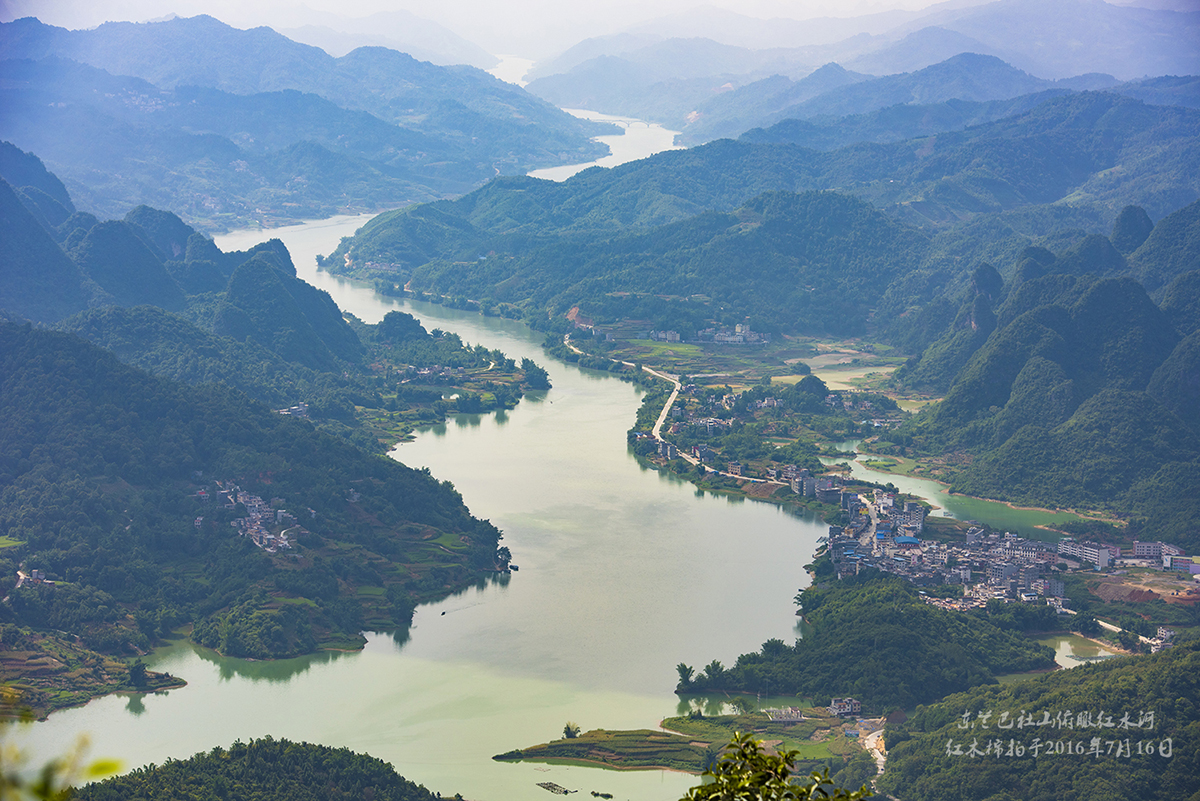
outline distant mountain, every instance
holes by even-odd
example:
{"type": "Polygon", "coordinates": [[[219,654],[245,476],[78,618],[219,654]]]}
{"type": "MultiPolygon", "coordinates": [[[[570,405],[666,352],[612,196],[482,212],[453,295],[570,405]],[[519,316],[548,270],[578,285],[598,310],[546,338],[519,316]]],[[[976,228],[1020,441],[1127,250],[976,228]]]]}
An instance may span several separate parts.
{"type": "MultiPolygon", "coordinates": [[[[497,141],[519,139],[520,128],[497,123],[485,137],[486,121],[460,107],[447,106],[428,115],[446,123],[431,134],[390,124],[367,112],[346,110],[316,95],[289,91],[242,95],[195,87],[164,91],[139,79],[116,76],[75,62],[55,59],[9,62],[4,67],[15,83],[0,89],[0,134],[23,148],[39,151],[68,182],[79,201],[103,214],[119,216],[140,203],[169,208],[211,227],[235,225],[264,217],[307,218],[327,216],[340,210],[373,210],[465,191],[497,173],[497,141]]],[[[525,166],[515,155],[502,169],[522,171],[525,166]]]]}
{"type": "Polygon", "coordinates": [[[894,42],[845,59],[845,66],[850,69],[875,75],[888,75],[897,73],[912,72],[937,64],[962,53],[971,53],[1003,57],[992,48],[969,36],[937,26],[929,26],[913,32],[894,42]]]}
{"type": "MultiPolygon", "coordinates": [[[[705,5],[638,24],[628,29],[629,34],[664,38],[675,37],[705,37],[730,45],[752,48],[808,47],[838,43],[853,37],[882,34],[921,17],[923,13],[897,9],[878,13],[843,17],[796,18],[792,17],[760,18],[737,13],[724,8],[705,5]]],[[[948,7],[976,4],[979,0],[959,0],[959,2],[942,2],[937,6],[948,7]]]]}
{"type": "MultiPolygon", "coordinates": [[[[719,114],[727,96],[710,99],[723,87],[740,90],[774,74],[797,80],[823,64],[836,63],[853,72],[885,76],[917,72],[965,53],[991,56],[1048,81],[1101,75],[1058,87],[1095,90],[1148,76],[1200,74],[1200,13],[1112,5],[1098,0],[1070,0],[1045,8],[1033,0],[997,0],[993,2],[940,3],[921,12],[895,12],[838,20],[759,20],[713,7],[662,19],[615,35],[586,41],[534,69],[531,90],[557,102],[561,100],[608,113],[638,115],[676,127],[694,111],[697,119],[720,117],[721,123],[684,132],[693,144],[724,136],[731,136],[790,117],[855,114],[897,103],[931,101],[899,98],[873,105],[839,106],[837,96],[827,99],[827,108],[792,109],[773,117],[763,113],[739,125],[737,111],[755,107],[766,98],[736,99],[728,115],[719,114]],[[672,52],[687,75],[664,72],[659,62],[672,52]],[[720,59],[704,56],[718,45],[725,48],[720,59]]],[[[1015,89],[1011,85],[982,97],[977,91],[944,94],[938,99],[1000,100],[1050,87],[1044,84],[1015,89]]],[[[779,104],[770,110],[781,113],[790,104],[779,104]]]]}
{"type": "Polygon", "coordinates": [[[367,110],[385,120],[422,130],[422,121],[410,118],[451,102],[493,122],[521,125],[531,137],[548,136],[580,137],[594,129],[585,123],[537,100],[518,88],[471,67],[440,67],[413,59],[410,55],[379,47],[363,47],[341,58],[334,58],[319,49],[294,42],[265,27],[242,32],[206,15],[154,23],[107,23],[91,30],[69,30],[51,27],[29,18],[0,25],[0,51],[6,59],[60,57],[96,66],[113,74],[139,77],[163,89],[191,86],[208,87],[235,94],[250,94],[291,89],[318,95],[349,109],[367,110]]]}
{"type": "Polygon", "coordinates": [[[661,41],[664,37],[652,35],[640,35],[627,33],[585,39],[553,58],[538,62],[526,73],[526,80],[533,81],[540,78],[569,72],[580,65],[593,59],[606,56],[620,56],[632,51],[636,51],[661,41]]]}
{"type": "MultiPolygon", "coordinates": [[[[1200,197],[1200,164],[1193,145],[1200,127],[1200,111],[1152,106],[1112,94],[1082,93],[1050,98],[1027,112],[955,133],[890,144],[851,146],[825,153],[790,145],[763,145],[723,140],[687,150],[669,152],[608,170],[588,170],[561,184],[505,178],[440,208],[492,234],[609,230],[655,226],[691,217],[708,209],[731,211],[764,191],[803,191],[832,189],[852,194],[923,226],[945,227],[980,215],[1066,200],[1049,214],[1079,208],[1096,210],[1104,220],[1097,231],[1107,232],[1119,211],[1130,204],[1143,206],[1154,220],[1200,197]]],[[[381,218],[399,223],[408,217],[400,214],[381,218]]],[[[377,236],[381,229],[374,226],[361,237],[377,236]]],[[[420,228],[408,239],[418,240],[420,228]]]]}
{"type": "MultiPolygon", "coordinates": [[[[820,93],[811,93],[801,81],[790,87],[757,83],[737,89],[698,107],[683,131],[684,141],[701,142],[724,136],[736,136],[753,127],[764,127],[786,119],[837,118],[863,114],[898,105],[927,105],[956,100],[979,102],[1010,99],[1055,88],[1066,89],[1078,88],[1078,81],[1062,85],[1032,76],[992,56],[962,53],[939,63],[914,72],[856,81],[851,85],[832,86],[820,93]]],[[[1118,84],[1114,78],[1096,77],[1081,88],[1101,89],[1118,84]]]]}
{"type": "Polygon", "coordinates": [[[1011,99],[980,102],[954,99],[932,104],[898,104],[862,114],[852,115],[832,120],[827,118],[801,119],[785,119],[766,128],[751,129],[738,138],[742,141],[756,143],[793,144],[818,150],[832,150],[860,143],[890,143],[956,131],[1026,112],[1051,98],[1068,94],[1069,90],[1052,89],[1011,99]]]}
{"type": "Polygon", "coordinates": [[[894,30],[892,34],[906,34],[932,25],[974,39],[1019,68],[1051,79],[1101,71],[1127,81],[1153,75],[1194,75],[1200,73],[1200,52],[1194,44],[1200,39],[1200,11],[1181,12],[1107,3],[1102,0],[1060,0],[1049,4],[1031,0],[1000,0],[960,9],[938,9],[894,30]]]}
{"type": "Polygon", "coordinates": [[[90,31],[70,31],[27,19],[0,25],[0,57],[20,60],[5,66],[6,75],[21,77],[5,84],[1,136],[44,155],[68,180],[77,196],[106,213],[121,214],[143,201],[201,218],[232,214],[242,221],[257,208],[291,216],[322,216],[344,207],[378,208],[463,191],[489,177],[600,156],[605,149],[588,138],[607,127],[574,118],[517,88],[471,67],[438,67],[386,48],[361,48],[339,59],[264,28],[241,32],[207,16],[147,24],[110,23],[90,31]],[[135,149],[147,149],[151,164],[141,168],[126,160],[135,149]]]}
{"type": "Polygon", "coordinates": [[[308,9],[290,14],[288,18],[299,21],[300,26],[288,28],[276,27],[277,31],[292,40],[322,48],[331,55],[339,57],[363,46],[380,46],[406,53],[417,59],[439,65],[470,65],[487,71],[498,63],[498,59],[477,45],[463,38],[441,25],[401,9],[394,9],[361,17],[351,17],[308,9]]]}

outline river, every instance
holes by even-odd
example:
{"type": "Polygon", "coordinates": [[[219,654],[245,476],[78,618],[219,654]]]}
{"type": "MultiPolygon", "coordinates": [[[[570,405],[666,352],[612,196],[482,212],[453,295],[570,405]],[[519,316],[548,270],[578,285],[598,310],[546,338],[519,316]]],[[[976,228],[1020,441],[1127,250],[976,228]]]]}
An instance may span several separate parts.
{"type": "Polygon", "coordinates": [[[625,129],[619,134],[597,136],[594,140],[609,145],[610,155],[592,162],[539,169],[528,173],[532,177],[563,181],[584,170],[594,166],[609,168],[668,150],[681,149],[673,143],[679,132],[667,129],[656,123],[648,123],[642,120],[580,109],[563,109],[569,113],[580,118],[617,124],[625,129]]]}
{"type": "MultiPolygon", "coordinates": [[[[946,485],[932,480],[886,472],[872,467],[861,457],[854,459],[821,458],[824,464],[849,463],[852,477],[880,484],[892,483],[900,492],[920,497],[930,503],[933,508],[931,514],[985,523],[998,530],[1018,532],[1029,538],[1056,542],[1062,535],[1038,528],[1082,519],[1072,512],[1014,507],[1005,503],[950,493],[946,485]]],[[[853,440],[833,445],[849,455],[857,452],[861,441],[853,440]]]]}
{"type": "Polygon", "coordinates": [[[341,307],[372,323],[394,307],[411,311],[425,324],[545,365],[555,386],[506,413],[457,417],[395,450],[394,457],[455,483],[473,513],[500,526],[520,572],[419,609],[407,641],[372,633],[364,651],[266,663],[229,659],[182,643],[156,653],[151,665],[187,679],[189,687],[159,695],[105,697],[32,726],[25,736],[36,755],[61,754],[79,733],[90,732],[95,754],[121,759],[127,769],[266,734],[352,748],[386,759],[407,777],[443,794],[490,801],[541,797],[540,780],[628,799],[676,800],[696,779],[665,771],[631,772],[493,762],[493,754],[557,738],[568,719],[591,728],[644,728],[677,711],[675,664],[681,661],[699,667],[716,658],[727,663],[770,638],[795,638],[794,594],[808,582],[804,567],[826,527],[769,505],[698,494],[692,486],[642,468],[626,449],[624,433],[635,417],[640,392],[614,377],[546,359],[540,348],[541,336],[516,322],[381,297],[368,287],[315,271],[315,260],[367,219],[344,217],[265,232],[239,232],[216,240],[227,251],[276,235],[289,246],[301,277],[330,292],[341,307]]]}

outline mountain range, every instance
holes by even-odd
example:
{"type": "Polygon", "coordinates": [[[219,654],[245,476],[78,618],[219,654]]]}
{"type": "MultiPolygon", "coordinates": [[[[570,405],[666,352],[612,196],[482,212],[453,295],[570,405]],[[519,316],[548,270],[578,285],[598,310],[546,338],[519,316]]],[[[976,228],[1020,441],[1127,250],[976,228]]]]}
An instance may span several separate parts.
{"type": "Polygon", "coordinates": [[[71,31],[26,18],[0,25],[0,57],[6,60],[0,91],[0,136],[43,156],[83,202],[102,214],[119,215],[147,201],[216,227],[243,224],[251,219],[324,217],[339,210],[370,210],[460,193],[494,176],[594,158],[606,150],[589,138],[608,127],[578,119],[473,67],[439,67],[386,48],[366,46],[338,59],[265,28],[241,32],[207,16],[152,23],[109,23],[89,31],[71,31]]]}
{"type": "Polygon", "coordinates": [[[848,20],[758,20],[721,9],[705,8],[692,15],[665,18],[607,37],[586,40],[531,69],[529,90],[561,106],[650,119],[682,132],[686,144],[696,144],[795,117],[859,114],[896,103],[930,102],[901,92],[872,106],[853,93],[833,92],[821,103],[802,105],[816,96],[802,80],[833,65],[848,74],[824,90],[888,75],[896,81],[967,53],[1001,60],[1026,77],[1026,88],[1014,91],[1011,79],[982,71],[963,70],[955,80],[977,83],[956,87],[953,79],[941,82],[941,99],[983,100],[1004,99],[1052,87],[1101,90],[1153,76],[1200,74],[1200,57],[1194,45],[1200,32],[1200,13],[1117,6],[1097,0],[1070,0],[1045,7],[1027,0],[999,0],[987,3],[943,3],[916,13],[896,11],[848,20]]]}

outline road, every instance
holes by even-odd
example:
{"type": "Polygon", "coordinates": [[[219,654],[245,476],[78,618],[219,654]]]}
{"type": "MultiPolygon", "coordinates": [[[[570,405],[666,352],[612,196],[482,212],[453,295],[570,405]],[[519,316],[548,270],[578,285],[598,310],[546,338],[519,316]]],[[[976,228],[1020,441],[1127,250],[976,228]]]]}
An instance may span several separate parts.
{"type": "Polygon", "coordinates": [[[881,774],[884,770],[886,759],[886,754],[884,750],[882,739],[884,731],[881,729],[867,735],[863,740],[863,746],[874,758],[877,765],[877,772],[881,774]]]}
{"type": "MultiPolygon", "coordinates": [[[[655,377],[673,384],[673,389],[662,409],[651,431],[652,438],[657,442],[664,442],[661,434],[661,430],[680,391],[681,385],[677,376],[661,372],[642,364],[642,370],[655,377]]],[[[710,472],[715,472],[720,475],[751,483],[774,484],[780,486],[790,486],[786,483],[767,479],[752,478],[709,468],[710,472]]],[[[564,345],[577,354],[586,355],[584,351],[573,345],[570,340],[570,334],[565,334],[564,339],[564,345]]],[[[678,456],[693,465],[699,464],[699,459],[683,451],[679,451],[678,456]]],[[[631,367],[637,367],[635,363],[621,360],[611,359],[609,360],[631,367]]]]}
{"type": "MultiPolygon", "coordinates": [[[[1124,631],[1123,629],[1115,625],[1099,619],[1097,617],[1096,621],[1102,628],[1116,633],[1120,633],[1124,631]]],[[[1141,635],[1137,635],[1141,641],[1148,644],[1152,643],[1152,639],[1141,635]]]]}

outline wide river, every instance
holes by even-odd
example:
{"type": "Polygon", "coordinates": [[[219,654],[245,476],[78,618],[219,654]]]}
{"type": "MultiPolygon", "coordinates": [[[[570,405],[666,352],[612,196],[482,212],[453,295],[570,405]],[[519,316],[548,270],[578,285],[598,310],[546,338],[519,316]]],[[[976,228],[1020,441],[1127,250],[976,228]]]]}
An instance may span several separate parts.
{"type": "Polygon", "coordinates": [[[395,449],[395,458],[455,483],[473,513],[498,525],[521,570],[506,580],[419,609],[408,641],[373,633],[364,651],[266,663],[228,659],[183,643],[155,654],[152,666],[187,679],[189,687],[161,695],[105,697],[30,727],[28,737],[35,754],[61,754],[79,733],[91,733],[94,755],[119,758],[129,768],[268,735],[359,749],[389,761],[405,776],[443,794],[490,801],[545,797],[537,782],[550,780],[573,790],[610,792],[623,799],[676,800],[696,779],[664,771],[625,772],[493,762],[492,755],[558,737],[568,719],[586,728],[649,728],[677,711],[675,665],[681,661],[699,667],[716,658],[727,664],[769,638],[795,638],[793,595],[808,582],[803,569],[826,527],[767,504],[730,502],[640,467],[626,447],[624,433],[635,418],[640,392],[614,377],[546,359],[540,347],[541,336],[514,322],[381,297],[369,288],[316,272],[315,260],[367,219],[339,218],[263,233],[245,232],[217,238],[223,250],[243,248],[273,235],[285,240],[302,278],[330,292],[341,307],[372,323],[396,307],[412,312],[429,328],[440,327],[519,359],[528,356],[547,366],[554,389],[524,399],[515,410],[502,414],[458,417],[395,449]]]}
{"type": "Polygon", "coordinates": [[[700,494],[690,485],[641,467],[625,447],[625,432],[635,418],[640,392],[610,375],[546,359],[539,335],[515,322],[380,296],[370,288],[316,271],[315,255],[330,252],[369,217],[339,217],[265,232],[239,232],[216,239],[223,250],[243,249],[275,235],[286,242],[302,278],[329,292],[341,307],[372,323],[394,308],[412,312],[429,328],[439,327],[517,358],[530,357],[547,367],[554,389],[528,396],[510,413],[457,417],[393,451],[394,458],[453,482],[474,514],[497,524],[520,572],[417,610],[409,638],[370,633],[365,650],[274,662],[233,660],[182,642],[153,654],[151,666],[185,678],[189,687],[153,696],[109,696],[28,727],[22,736],[37,762],[62,753],[82,734],[90,735],[93,755],[120,759],[126,769],[269,735],[351,748],[385,759],[407,777],[443,794],[485,801],[547,798],[536,782],[553,781],[571,790],[611,792],[619,799],[665,801],[680,798],[696,778],[666,771],[616,772],[580,767],[498,763],[492,755],[559,737],[567,720],[584,728],[645,728],[683,710],[673,693],[679,661],[699,668],[715,658],[729,664],[769,638],[796,638],[793,596],[809,581],[803,569],[827,528],[819,521],[787,513],[776,506],[700,494]]]}

